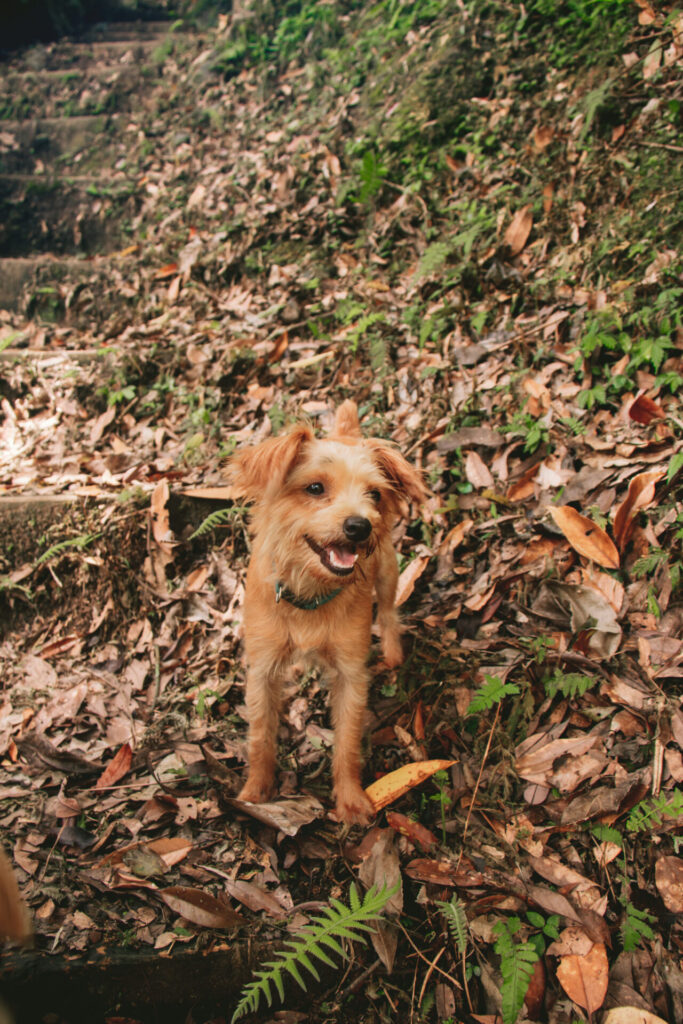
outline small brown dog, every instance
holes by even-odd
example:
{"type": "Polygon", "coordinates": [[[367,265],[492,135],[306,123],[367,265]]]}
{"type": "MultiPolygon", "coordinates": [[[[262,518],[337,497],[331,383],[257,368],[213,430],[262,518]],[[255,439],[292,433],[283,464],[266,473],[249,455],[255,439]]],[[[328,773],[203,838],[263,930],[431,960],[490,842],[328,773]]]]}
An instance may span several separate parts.
{"type": "Polygon", "coordinates": [[[301,654],[313,656],[329,670],[335,741],[333,769],[337,816],[341,821],[367,823],[375,812],[360,783],[360,748],[369,679],[366,665],[371,639],[373,596],[377,599],[378,621],[384,659],[391,668],[403,661],[399,621],[395,605],[398,572],[396,555],[391,540],[391,529],[407,499],[422,500],[426,493],[421,476],[389,442],[361,437],[356,404],[348,399],[338,408],[332,433],[326,439],[316,439],[309,425],[299,425],[283,437],[271,438],[234,456],[231,477],[236,492],[255,503],[252,526],[255,537],[247,575],[244,619],[247,666],[246,700],[249,714],[249,774],[239,798],[253,802],[267,801],[273,790],[276,760],[276,734],[283,679],[287,667],[301,654]]]}

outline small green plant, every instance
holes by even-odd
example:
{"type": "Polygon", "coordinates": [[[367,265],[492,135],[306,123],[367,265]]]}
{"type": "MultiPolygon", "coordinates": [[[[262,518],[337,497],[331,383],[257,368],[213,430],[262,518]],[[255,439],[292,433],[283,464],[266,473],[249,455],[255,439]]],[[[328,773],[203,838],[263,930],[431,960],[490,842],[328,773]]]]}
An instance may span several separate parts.
{"type": "Polygon", "coordinates": [[[332,968],[338,966],[330,956],[330,952],[343,960],[349,957],[340,940],[365,942],[365,935],[373,930],[373,922],[379,918],[390,899],[396,893],[398,886],[378,888],[374,886],[368,891],[362,901],[354,884],[349,889],[349,907],[334,898],[323,910],[323,914],[315,918],[285,944],[290,949],[277,952],[275,959],[256,972],[254,979],[246,985],[231,1019],[231,1024],[247,1013],[257,1011],[262,995],[272,1005],[271,986],[276,989],[282,1002],[285,996],[283,978],[287,973],[306,991],[306,984],[301,972],[304,967],[318,981],[319,974],[311,959],[313,957],[332,968]]]}
{"type": "Polygon", "coordinates": [[[510,433],[524,438],[524,451],[532,455],[542,444],[548,445],[549,441],[549,427],[542,419],[536,419],[528,413],[520,411],[511,418],[509,426],[510,433]]]}
{"type": "Polygon", "coordinates": [[[554,941],[559,940],[559,933],[560,919],[559,915],[552,915],[546,919],[543,915],[535,911],[531,911],[526,914],[527,921],[535,928],[539,930],[529,938],[530,943],[536,948],[539,958],[543,956],[548,944],[546,940],[554,941]]]}
{"type": "Polygon", "coordinates": [[[442,913],[451,934],[457,950],[461,957],[465,955],[468,944],[468,923],[464,906],[455,893],[448,903],[440,901],[436,904],[442,913]]]}
{"type": "Polygon", "coordinates": [[[548,697],[553,698],[559,693],[567,699],[573,699],[582,695],[597,684],[597,678],[593,678],[577,673],[565,673],[557,668],[554,673],[543,682],[548,697]]]}
{"type": "Polygon", "coordinates": [[[475,715],[491,709],[502,702],[505,696],[519,693],[519,687],[512,683],[505,683],[498,677],[485,674],[485,685],[475,692],[467,709],[466,715],[475,715]]]}
{"type": "Polygon", "coordinates": [[[440,816],[442,831],[442,842],[446,845],[446,830],[445,826],[446,818],[446,810],[451,806],[452,798],[447,788],[449,781],[448,773],[444,770],[433,773],[432,782],[437,786],[438,792],[429,799],[439,803],[440,816]]]}
{"type": "Polygon", "coordinates": [[[683,451],[678,451],[672,458],[667,471],[667,483],[670,483],[683,467],[683,451]]]}
{"type": "Polygon", "coordinates": [[[108,406],[116,405],[134,400],[136,396],[136,389],[134,385],[128,385],[118,382],[110,386],[104,386],[98,389],[97,394],[105,398],[108,406]]]}
{"type": "Polygon", "coordinates": [[[636,908],[626,897],[621,900],[624,907],[624,914],[620,927],[620,933],[624,952],[632,952],[645,940],[654,940],[656,936],[651,926],[657,919],[647,911],[636,908]]]}
{"type": "Polygon", "coordinates": [[[359,173],[361,185],[358,194],[359,202],[364,204],[379,193],[386,175],[387,171],[374,150],[367,150],[362,158],[359,173]]]}
{"type": "Polygon", "coordinates": [[[632,574],[635,579],[653,574],[661,564],[667,561],[668,553],[664,549],[658,548],[651,551],[647,554],[636,560],[632,569],[632,574]]]}
{"type": "Polygon", "coordinates": [[[674,789],[669,794],[661,793],[656,797],[644,799],[633,807],[626,821],[626,829],[631,832],[640,832],[649,831],[664,824],[666,819],[676,819],[683,816],[683,789],[674,789]]]}
{"type": "Polygon", "coordinates": [[[535,637],[524,637],[520,639],[520,644],[529,651],[537,665],[541,665],[545,663],[549,651],[553,649],[555,645],[553,639],[544,635],[540,635],[535,637]]]}
{"type": "Polygon", "coordinates": [[[493,930],[498,936],[493,948],[501,959],[502,984],[501,988],[503,1024],[515,1024],[523,1004],[526,993],[539,956],[532,942],[517,942],[514,938],[521,926],[521,922],[517,916],[497,922],[493,930]]]}

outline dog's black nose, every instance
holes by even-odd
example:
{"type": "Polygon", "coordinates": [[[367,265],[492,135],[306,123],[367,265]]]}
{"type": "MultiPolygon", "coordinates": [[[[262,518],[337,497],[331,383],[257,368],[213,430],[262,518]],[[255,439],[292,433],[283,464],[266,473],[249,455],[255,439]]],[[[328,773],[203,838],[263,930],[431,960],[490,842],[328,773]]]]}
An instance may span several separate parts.
{"type": "Polygon", "coordinates": [[[370,521],[364,517],[358,516],[350,516],[344,521],[343,530],[346,537],[353,542],[361,542],[367,540],[370,535],[372,528],[370,521]]]}

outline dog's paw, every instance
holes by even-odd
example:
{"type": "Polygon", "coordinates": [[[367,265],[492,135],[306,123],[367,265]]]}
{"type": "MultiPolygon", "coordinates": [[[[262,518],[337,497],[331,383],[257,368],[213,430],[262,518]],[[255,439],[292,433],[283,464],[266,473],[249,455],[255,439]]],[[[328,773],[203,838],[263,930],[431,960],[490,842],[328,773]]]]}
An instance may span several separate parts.
{"type": "Polygon", "coordinates": [[[335,812],[337,819],[345,824],[353,824],[368,825],[377,815],[373,804],[359,784],[352,786],[347,786],[337,791],[335,812]]]}
{"type": "Polygon", "coordinates": [[[267,801],[271,797],[273,790],[273,785],[272,781],[266,779],[249,777],[239,794],[238,799],[245,802],[256,803],[262,803],[267,801]]]}
{"type": "Polygon", "coordinates": [[[384,661],[388,668],[395,668],[402,664],[404,657],[400,634],[399,630],[388,630],[382,633],[381,641],[382,651],[384,661]]]}

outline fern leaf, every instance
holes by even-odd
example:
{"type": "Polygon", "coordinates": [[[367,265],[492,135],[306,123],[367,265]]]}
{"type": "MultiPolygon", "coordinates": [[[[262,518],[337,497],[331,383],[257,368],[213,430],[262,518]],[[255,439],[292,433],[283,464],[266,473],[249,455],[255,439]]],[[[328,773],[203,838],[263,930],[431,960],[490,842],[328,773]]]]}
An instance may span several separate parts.
{"type": "Polygon", "coordinates": [[[372,886],[361,902],[356,892],[350,893],[351,906],[347,907],[338,900],[332,899],[329,905],[323,908],[323,914],[315,919],[286,943],[287,948],[276,954],[276,958],[255,973],[253,980],[244,987],[240,999],[231,1019],[231,1024],[247,1013],[257,1011],[262,994],[271,1006],[271,984],[277,990],[280,1000],[284,1001],[283,972],[289,973],[306,992],[306,985],[299,968],[304,967],[318,980],[318,974],[310,958],[315,957],[325,963],[335,966],[326,953],[322,955],[321,945],[328,946],[343,959],[349,956],[337,940],[344,939],[365,941],[363,932],[372,932],[373,928],[369,922],[376,920],[397,890],[397,886],[390,889],[385,886],[381,889],[372,886]]]}
{"type": "MultiPolygon", "coordinates": [[[[283,968],[287,970],[300,986],[304,992],[307,991],[306,984],[299,971],[296,961],[291,957],[283,962],[283,968]]],[[[298,957],[301,961],[305,955],[303,952],[299,952],[298,957]]],[[[281,994],[281,1000],[283,997],[281,994]]]]}
{"type": "Polygon", "coordinates": [[[625,905],[625,914],[620,929],[624,952],[633,952],[645,939],[653,941],[656,937],[651,925],[657,920],[647,910],[640,910],[626,900],[625,905]]]}
{"type": "Polygon", "coordinates": [[[468,942],[468,924],[465,910],[463,905],[455,894],[449,903],[443,902],[437,902],[437,905],[441,911],[446,921],[458,951],[461,956],[466,953],[468,942]]]}
{"type": "Polygon", "coordinates": [[[485,674],[485,685],[475,692],[469,705],[466,714],[477,714],[490,709],[501,702],[506,695],[519,694],[519,688],[516,684],[508,683],[503,683],[499,677],[485,674]]]}
{"type": "Polygon", "coordinates": [[[101,536],[101,532],[96,534],[82,535],[77,537],[62,541],[52,546],[37,559],[35,565],[40,566],[57,555],[61,554],[66,550],[71,548],[82,549],[101,536]]]}
{"type": "Polygon", "coordinates": [[[499,921],[494,930],[498,935],[494,948],[500,957],[502,981],[501,991],[503,1024],[514,1024],[522,1007],[527,990],[539,956],[534,946],[528,942],[515,942],[512,936],[521,924],[517,918],[510,921],[499,921]]]}
{"type": "Polygon", "coordinates": [[[194,532],[190,536],[189,540],[193,540],[206,534],[214,530],[219,526],[227,524],[234,518],[246,513],[246,508],[242,506],[231,506],[216,510],[208,515],[194,532]]]}

